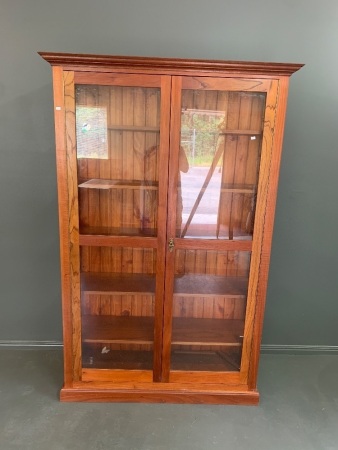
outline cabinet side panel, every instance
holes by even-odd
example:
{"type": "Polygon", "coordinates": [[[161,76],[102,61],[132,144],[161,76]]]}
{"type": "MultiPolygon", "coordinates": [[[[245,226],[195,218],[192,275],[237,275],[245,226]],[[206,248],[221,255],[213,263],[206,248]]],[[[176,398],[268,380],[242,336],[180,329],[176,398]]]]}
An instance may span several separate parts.
{"type": "Polygon", "coordinates": [[[248,377],[248,383],[249,389],[255,389],[256,385],[261,340],[267,287],[273,231],[278,184],[280,166],[286,113],[289,77],[282,77],[279,82],[276,110],[275,122],[270,125],[274,127],[273,140],[271,154],[271,161],[267,189],[266,207],[263,228],[263,238],[261,249],[261,258],[257,291],[257,302],[251,354],[251,359],[248,377]]]}
{"type": "Polygon", "coordinates": [[[272,230],[277,188],[278,177],[276,171],[279,167],[281,152],[282,123],[277,123],[277,109],[284,116],[285,110],[285,101],[281,92],[281,80],[276,80],[271,82],[271,87],[267,94],[263,136],[261,161],[259,171],[259,178],[253,240],[253,247],[249,282],[248,299],[241,371],[242,380],[248,380],[250,388],[256,387],[257,369],[259,354],[259,347],[261,338],[263,315],[267,285],[272,235],[272,230]]]}
{"type": "Polygon", "coordinates": [[[68,190],[68,208],[69,220],[68,224],[69,232],[69,264],[71,288],[72,308],[72,322],[73,366],[73,377],[74,381],[80,380],[81,366],[81,323],[80,300],[80,276],[79,233],[78,202],[77,163],[76,153],[75,114],[74,72],[64,72],[64,89],[66,125],[65,129],[67,154],[67,172],[68,176],[67,180],[68,190]]]}
{"type": "Polygon", "coordinates": [[[63,75],[62,67],[56,66],[53,69],[54,112],[55,128],[56,160],[58,193],[59,230],[60,244],[61,279],[62,295],[63,336],[64,352],[64,387],[71,387],[73,377],[72,370],[72,321],[71,298],[70,264],[69,251],[69,230],[68,225],[69,221],[68,198],[67,166],[66,145],[65,122],[64,92],[63,75]]]}

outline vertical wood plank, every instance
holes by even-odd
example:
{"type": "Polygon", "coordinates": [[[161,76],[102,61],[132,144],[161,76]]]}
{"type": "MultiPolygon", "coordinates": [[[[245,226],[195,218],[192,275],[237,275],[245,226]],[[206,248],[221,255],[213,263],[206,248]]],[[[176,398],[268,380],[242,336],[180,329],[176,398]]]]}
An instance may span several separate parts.
{"type": "MultiPolygon", "coordinates": [[[[236,155],[234,178],[233,183],[236,185],[244,185],[246,176],[249,143],[250,141],[250,137],[245,135],[246,136],[238,136],[236,155]]],[[[242,230],[242,226],[241,226],[243,214],[246,215],[243,211],[244,201],[243,194],[233,194],[231,217],[231,221],[235,236],[242,235],[245,230],[242,230]]],[[[239,126],[239,130],[246,130],[250,128],[250,123],[252,107],[252,93],[241,93],[240,97],[239,126]]]]}
{"type": "MultiPolygon", "coordinates": [[[[122,149],[123,167],[123,180],[133,180],[134,165],[133,142],[133,132],[129,131],[123,131],[123,145],[122,149]]],[[[123,125],[133,125],[133,120],[134,116],[133,109],[134,105],[133,88],[124,86],[122,96],[122,113],[123,125]]],[[[131,228],[133,223],[133,194],[132,190],[124,189],[122,192],[123,204],[122,208],[123,226],[127,228],[131,228]]]]}
{"type": "MultiPolygon", "coordinates": [[[[110,165],[111,177],[118,180],[123,179],[123,132],[116,130],[110,130],[110,165]]],[[[118,86],[110,86],[110,112],[109,116],[111,125],[123,125],[123,113],[122,106],[123,102],[122,91],[123,88],[118,86]]],[[[123,205],[123,191],[118,189],[112,189],[110,192],[111,206],[114,213],[111,217],[111,228],[116,231],[122,227],[123,215],[122,217],[123,205]]]]}
{"type": "MultiPolygon", "coordinates": [[[[223,166],[222,169],[222,184],[228,184],[232,185],[234,182],[238,137],[233,135],[227,135],[224,140],[223,166]]],[[[220,237],[224,237],[228,236],[229,240],[233,238],[232,212],[233,194],[229,193],[220,194],[219,212],[217,228],[220,237]]],[[[225,130],[233,130],[238,129],[239,125],[240,100],[238,92],[229,92],[228,95],[227,114],[225,124],[225,130]]]]}

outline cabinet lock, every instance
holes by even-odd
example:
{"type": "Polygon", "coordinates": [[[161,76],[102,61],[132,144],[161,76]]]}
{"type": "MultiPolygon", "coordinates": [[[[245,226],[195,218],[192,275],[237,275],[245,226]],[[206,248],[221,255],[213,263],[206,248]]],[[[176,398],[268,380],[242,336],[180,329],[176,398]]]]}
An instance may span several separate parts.
{"type": "Polygon", "coordinates": [[[174,248],[174,240],[175,239],[171,238],[169,240],[168,248],[169,246],[169,251],[172,252],[174,248]]]}

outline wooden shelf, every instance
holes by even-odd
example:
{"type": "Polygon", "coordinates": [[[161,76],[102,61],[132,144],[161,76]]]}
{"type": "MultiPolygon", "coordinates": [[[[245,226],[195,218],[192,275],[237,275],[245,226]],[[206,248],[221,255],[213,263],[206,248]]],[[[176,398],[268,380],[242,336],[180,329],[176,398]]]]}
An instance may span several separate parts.
{"type": "Polygon", "coordinates": [[[256,187],[255,185],[235,184],[222,184],[221,188],[221,192],[232,193],[248,194],[252,194],[256,193],[256,187]]]}
{"type": "Polygon", "coordinates": [[[219,133],[216,134],[223,135],[238,135],[257,136],[262,135],[262,131],[260,130],[249,130],[241,129],[238,129],[234,130],[223,130],[219,133]]]}
{"type": "Polygon", "coordinates": [[[86,292],[88,294],[95,294],[134,295],[140,294],[145,295],[154,295],[155,291],[155,275],[141,274],[100,273],[87,272],[81,274],[81,288],[82,292],[86,292]]]}
{"type": "Polygon", "coordinates": [[[154,317],[139,317],[123,316],[119,317],[109,316],[104,316],[84,315],[82,318],[82,342],[87,343],[124,344],[152,344],[154,339],[154,317]]]}
{"type": "Polygon", "coordinates": [[[146,190],[158,190],[158,184],[157,182],[141,180],[118,180],[102,179],[94,178],[80,183],[78,186],[79,188],[96,189],[123,189],[146,190]]]}
{"type": "MultiPolygon", "coordinates": [[[[98,344],[85,344],[83,348],[82,359],[82,367],[90,369],[113,369],[140,370],[153,370],[153,352],[142,350],[109,350],[102,353],[103,345],[98,348],[98,344]]],[[[206,371],[238,371],[240,366],[240,347],[234,354],[234,348],[230,347],[230,353],[225,346],[223,351],[209,351],[205,350],[187,351],[175,350],[171,352],[171,370],[206,371]]]]}
{"type": "MultiPolygon", "coordinates": [[[[135,294],[155,294],[155,275],[145,274],[96,273],[92,272],[83,272],[81,275],[81,287],[82,291],[90,294],[111,294],[122,295],[126,294],[130,295],[135,294]]],[[[230,277],[200,274],[196,275],[188,274],[189,275],[176,276],[174,283],[174,295],[200,297],[213,297],[218,296],[245,297],[247,292],[247,287],[248,281],[246,277],[230,277]]]]}
{"type": "MultiPolygon", "coordinates": [[[[262,130],[252,129],[232,129],[234,130],[228,129],[224,129],[220,130],[200,131],[206,134],[220,136],[226,135],[251,136],[258,136],[262,135],[262,130]]],[[[196,129],[196,134],[200,133],[196,129]]],[[[190,130],[190,133],[192,133],[192,130],[190,130]]],[[[205,112],[208,113],[208,111],[205,112]]],[[[189,132],[188,130],[187,133],[189,132]]]]}
{"type": "Polygon", "coordinates": [[[147,126],[121,125],[109,125],[107,130],[114,131],[124,131],[143,132],[154,132],[159,133],[160,131],[160,127],[147,126]]]}
{"type": "Polygon", "coordinates": [[[227,354],[227,349],[225,346],[223,351],[173,351],[171,354],[171,363],[170,367],[172,371],[206,371],[210,372],[237,371],[240,369],[240,351],[235,356],[233,353],[233,347],[231,347],[231,354],[227,354]]]}
{"type": "Polygon", "coordinates": [[[252,129],[234,129],[232,130],[228,129],[224,129],[220,131],[217,130],[204,132],[207,134],[212,135],[216,135],[220,136],[225,135],[235,135],[242,136],[240,135],[247,136],[258,136],[262,135],[262,130],[252,129]]]}
{"type": "Polygon", "coordinates": [[[226,319],[207,319],[185,318],[173,318],[172,335],[172,345],[187,345],[210,346],[214,345],[219,346],[241,346],[244,327],[244,321],[240,320],[226,319]]]}
{"type": "Polygon", "coordinates": [[[187,274],[189,275],[177,276],[175,277],[174,290],[174,295],[178,295],[198,297],[230,296],[235,297],[237,296],[242,297],[246,296],[247,290],[248,279],[244,277],[229,277],[212,275],[196,274],[187,274]]]}
{"type": "MultiPolygon", "coordinates": [[[[113,316],[85,315],[82,318],[82,342],[96,344],[135,344],[139,345],[146,344],[153,344],[154,334],[154,317],[122,316],[117,317],[113,316]]],[[[218,319],[173,318],[172,341],[172,345],[223,346],[240,347],[242,344],[242,338],[244,326],[244,321],[240,320],[218,319]]]]}
{"type": "Polygon", "coordinates": [[[102,349],[94,348],[94,346],[90,344],[86,344],[83,349],[82,358],[82,366],[85,368],[108,369],[144,370],[153,370],[153,351],[135,350],[110,350],[102,353],[102,349]]]}
{"type": "Polygon", "coordinates": [[[252,242],[252,234],[248,234],[240,230],[238,231],[234,231],[238,234],[234,234],[230,239],[229,233],[222,235],[222,231],[217,235],[216,224],[206,225],[205,224],[201,225],[191,224],[188,229],[183,239],[211,239],[217,242],[221,241],[226,242],[224,241],[233,242],[252,242]]]}
{"type": "Polygon", "coordinates": [[[80,226],[80,235],[93,236],[134,236],[139,237],[137,236],[148,237],[153,237],[157,235],[157,229],[149,228],[136,228],[118,227],[120,228],[114,227],[101,227],[80,226]]]}
{"type": "MultiPolygon", "coordinates": [[[[235,184],[222,184],[220,190],[221,192],[234,193],[252,194],[256,193],[256,187],[255,185],[235,184]]],[[[209,186],[205,186],[207,187],[202,187],[199,192],[201,193],[205,193],[208,189],[210,190],[209,186]]],[[[179,191],[182,191],[182,188],[181,183],[178,187],[179,191]]]]}

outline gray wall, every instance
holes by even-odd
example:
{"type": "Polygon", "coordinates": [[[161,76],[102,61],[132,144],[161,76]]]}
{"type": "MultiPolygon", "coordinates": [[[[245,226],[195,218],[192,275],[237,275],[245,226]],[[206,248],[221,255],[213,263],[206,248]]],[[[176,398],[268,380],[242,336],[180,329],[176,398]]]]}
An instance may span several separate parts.
{"type": "Polygon", "coordinates": [[[36,51],[45,51],[252,60],[306,63],[305,67],[292,77],[286,126],[263,341],[267,344],[294,345],[338,345],[338,148],[338,84],[336,78],[338,71],[338,0],[172,0],[167,2],[156,0],[29,0],[0,0],[0,7],[0,212],[0,340],[59,341],[61,337],[60,281],[51,75],[50,66],[37,55],[36,51]]]}

